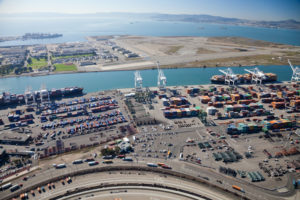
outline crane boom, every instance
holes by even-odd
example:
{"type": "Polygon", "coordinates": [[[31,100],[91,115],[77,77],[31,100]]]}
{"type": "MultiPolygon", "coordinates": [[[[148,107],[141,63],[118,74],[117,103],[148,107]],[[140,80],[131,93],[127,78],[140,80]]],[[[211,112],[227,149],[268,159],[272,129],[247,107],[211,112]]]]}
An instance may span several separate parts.
{"type": "Polygon", "coordinates": [[[135,71],[134,76],[135,74],[135,89],[138,91],[142,90],[142,80],[143,80],[141,76],[139,71],[135,71]]]}
{"type": "Polygon", "coordinates": [[[288,58],[288,62],[293,72],[295,71],[295,69],[293,65],[292,64],[288,58]]]}
{"type": "Polygon", "coordinates": [[[157,61],[158,76],[157,85],[159,89],[164,90],[166,86],[166,81],[167,81],[166,77],[163,72],[160,68],[159,65],[159,61],[157,61]]]}
{"type": "Polygon", "coordinates": [[[252,80],[250,81],[257,83],[255,84],[259,83],[262,84],[263,80],[267,79],[266,78],[265,74],[256,67],[257,68],[252,69],[254,70],[247,69],[243,69],[246,71],[250,73],[251,75],[252,73],[252,80]]]}
{"type": "Polygon", "coordinates": [[[300,81],[300,68],[296,67],[293,66],[289,59],[288,58],[288,62],[291,68],[293,73],[291,79],[291,81],[296,81],[296,82],[300,81]]]}
{"type": "Polygon", "coordinates": [[[225,85],[227,82],[230,86],[231,83],[234,85],[236,81],[237,83],[238,79],[237,77],[230,68],[226,68],[228,69],[225,71],[220,69],[219,71],[225,75],[225,85]]]}

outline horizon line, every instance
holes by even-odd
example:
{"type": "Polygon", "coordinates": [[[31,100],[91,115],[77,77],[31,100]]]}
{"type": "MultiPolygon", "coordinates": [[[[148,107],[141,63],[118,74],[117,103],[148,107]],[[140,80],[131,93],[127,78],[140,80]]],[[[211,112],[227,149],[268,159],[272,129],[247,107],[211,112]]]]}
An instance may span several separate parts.
{"type": "Polygon", "coordinates": [[[270,21],[268,22],[275,21],[286,21],[293,20],[297,22],[300,22],[300,19],[299,21],[295,19],[291,18],[289,18],[278,20],[266,20],[262,19],[258,20],[242,18],[234,17],[227,17],[215,15],[208,14],[192,13],[179,13],[153,12],[133,12],[115,11],[106,11],[96,12],[82,13],[78,12],[74,13],[64,12],[28,12],[24,11],[26,12],[8,12],[0,13],[0,15],[4,15],[31,14],[55,14],[74,15],[82,15],[101,14],[111,14],[115,13],[128,14],[159,14],[178,15],[206,15],[216,17],[228,18],[233,19],[237,19],[253,21],[270,21]]]}

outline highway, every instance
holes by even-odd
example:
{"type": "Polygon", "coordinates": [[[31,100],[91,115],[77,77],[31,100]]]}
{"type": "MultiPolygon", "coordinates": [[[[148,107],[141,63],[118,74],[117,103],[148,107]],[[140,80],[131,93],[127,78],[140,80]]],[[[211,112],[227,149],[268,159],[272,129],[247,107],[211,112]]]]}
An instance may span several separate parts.
{"type": "MultiPolygon", "coordinates": [[[[108,175],[108,173],[103,173],[96,175],[88,175],[79,179],[73,181],[75,182],[65,186],[59,184],[55,191],[43,193],[42,195],[36,197],[35,199],[49,199],[66,192],[66,190],[75,190],[75,189],[83,186],[86,187],[91,187],[96,185],[113,183],[116,184],[125,183],[123,184],[134,183],[152,184],[159,179],[160,184],[164,185],[184,189],[193,192],[197,194],[201,194],[212,199],[217,199],[221,200],[232,199],[221,194],[211,192],[213,191],[206,190],[209,188],[199,186],[199,185],[187,181],[183,181],[172,177],[163,178],[158,175],[150,173],[151,174],[138,175],[138,172],[130,174],[130,178],[127,174],[119,175],[121,174],[108,175]],[[109,176],[114,176],[114,178],[109,178],[109,176]]],[[[137,186],[133,187],[125,186],[119,186],[117,187],[112,187],[96,189],[88,192],[83,192],[84,194],[93,193],[96,191],[101,191],[106,194],[111,193],[108,191],[123,191],[128,189],[139,190],[141,189],[146,190],[161,190],[158,188],[145,187],[137,186]]],[[[183,193],[184,192],[178,192],[178,196],[184,196],[193,199],[200,199],[192,195],[183,193]]],[[[168,193],[172,193],[176,194],[177,191],[173,191],[163,188],[161,192],[168,193]]],[[[77,194],[71,196],[78,196],[77,194]]]]}
{"type": "MultiPolygon", "coordinates": [[[[208,182],[232,191],[231,187],[233,184],[238,185],[246,191],[244,195],[251,199],[266,199],[264,200],[273,199],[283,199],[292,195],[294,191],[292,189],[290,192],[281,194],[275,191],[266,190],[255,186],[245,181],[238,180],[232,177],[229,177],[207,168],[184,162],[175,160],[165,160],[149,159],[147,162],[163,162],[173,167],[171,171],[176,171],[196,177],[199,177],[208,182]],[[217,180],[222,180],[222,184],[218,183],[217,180]]],[[[140,175],[136,178],[131,174],[124,174],[125,178],[119,172],[113,171],[110,174],[106,171],[106,178],[102,178],[96,179],[96,175],[97,175],[102,173],[96,173],[89,177],[91,178],[80,180],[85,176],[74,176],[74,183],[70,184],[69,189],[74,189],[78,187],[86,186],[94,184],[107,183],[119,183],[123,181],[130,182],[157,183],[168,184],[175,187],[179,186],[185,189],[192,189],[205,196],[215,199],[226,199],[224,196],[218,197],[216,188],[210,188],[211,186],[207,184],[205,190],[198,190],[206,184],[198,184],[191,186],[189,181],[183,181],[183,179],[179,178],[174,182],[170,182],[170,175],[167,182],[164,177],[158,176],[151,177],[150,179],[140,175]],[[116,176],[115,173],[119,173],[116,176]]],[[[49,179],[66,174],[86,169],[102,167],[103,166],[108,166],[101,163],[97,166],[89,167],[86,162],[82,164],[76,165],[68,164],[66,168],[62,169],[56,169],[51,166],[36,173],[35,176],[26,181],[15,180],[11,183],[18,183],[22,182],[25,186],[22,188],[27,188],[43,181],[45,181],[45,176],[49,179]]],[[[129,166],[136,167],[141,166],[145,167],[146,165],[146,161],[132,162],[123,162],[125,161],[115,159],[113,166],[129,166]]],[[[66,187],[57,187],[53,192],[52,190],[51,195],[57,195],[67,190],[66,187]]],[[[38,199],[48,199],[50,193],[46,192],[39,196],[38,199]]],[[[4,199],[10,195],[10,191],[5,191],[0,193],[4,199]]],[[[57,183],[56,185],[61,185],[61,183],[57,183]]],[[[224,194],[224,192],[220,192],[219,194],[224,194]]],[[[144,173],[148,175],[148,172],[144,173]]],[[[232,197],[228,198],[232,200],[232,197]]]]}
{"type": "Polygon", "coordinates": [[[97,189],[90,191],[75,194],[61,199],[79,199],[77,198],[86,199],[105,199],[120,198],[123,200],[127,199],[134,200],[147,199],[151,200],[155,199],[166,200],[182,200],[195,199],[204,200],[204,198],[194,197],[194,196],[179,192],[174,191],[170,191],[166,189],[162,189],[147,187],[132,188],[127,186],[123,186],[125,187],[111,188],[105,188],[106,190],[97,189]],[[112,193],[107,193],[107,190],[112,190],[112,193]]]}

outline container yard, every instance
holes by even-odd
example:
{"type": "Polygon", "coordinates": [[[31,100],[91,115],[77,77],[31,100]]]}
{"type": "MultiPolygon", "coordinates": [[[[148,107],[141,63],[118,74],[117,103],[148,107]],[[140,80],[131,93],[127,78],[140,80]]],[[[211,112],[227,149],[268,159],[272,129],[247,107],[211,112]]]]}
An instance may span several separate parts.
{"type": "Polygon", "coordinates": [[[291,83],[283,83],[279,84],[252,85],[226,86],[218,86],[214,85],[200,86],[171,87],[164,91],[154,90],[153,93],[158,94],[152,99],[154,110],[148,110],[151,115],[163,122],[164,126],[138,129],[144,133],[143,137],[147,138],[153,144],[148,147],[146,143],[140,146],[136,146],[136,153],[141,157],[168,158],[167,152],[171,151],[174,158],[181,155],[180,160],[190,162],[217,170],[225,164],[233,171],[235,178],[244,180],[265,187],[269,187],[283,184],[287,179],[286,174],[291,170],[286,161],[299,162],[299,144],[300,138],[297,132],[300,118],[298,102],[300,98],[299,85],[291,83]],[[157,135],[153,129],[159,129],[164,128],[174,130],[173,135],[157,135]],[[183,128],[189,128],[189,131],[184,132],[183,128]],[[149,149],[161,149],[154,152],[149,149]],[[268,180],[269,186],[264,180],[268,180]],[[149,131],[153,133],[150,137],[149,131]]]}
{"type": "MultiPolygon", "coordinates": [[[[115,156],[121,158],[131,158],[130,162],[135,163],[142,161],[152,168],[174,169],[173,162],[188,163],[198,167],[211,170],[226,177],[273,190],[277,188],[284,187],[289,177],[299,169],[299,147],[300,135],[297,131],[300,123],[299,106],[299,85],[288,83],[275,84],[227,86],[215,85],[206,85],[180,86],[157,88],[124,89],[57,98],[40,101],[5,105],[6,109],[2,109],[0,117],[2,121],[0,143],[6,153],[16,160],[18,156],[29,155],[38,156],[40,162],[44,162],[56,155],[75,155],[71,160],[57,161],[57,163],[73,163],[76,159],[80,163],[94,155],[92,162],[89,167],[106,164],[114,165],[119,162],[111,161],[114,157],[104,156],[99,158],[101,148],[111,148],[120,147],[122,154],[115,156]],[[87,151],[94,148],[93,154],[85,153],[83,157],[81,152],[87,151]],[[159,167],[162,159],[168,163],[159,167]],[[280,102],[283,106],[273,106],[280,102]]],[[[11,169],[1,175],[4,179],[14,174],[11,169]]],[[[235,186],[230,189],[247,192],[239,186],[235,186]]],[[[31,165],[24,165],[17,170],[26,170],[31,165]]]]}
{"type": "Polygon", "coordinates": [[[40,158],[44,158],[53,155],[93,146],[97,146],[110,140],[122,137],[122,134],[135,131],[128,124],[128,117],[124,115],[124,107],[119,106],[120,97],[116,91],[109,91],[102,93],[82,95],[81,90],[80,93],[75,92],[74,95],[70,96],[66,99],[64,97],[38,103],[32,102],[27,104],[24,102],[18,102],[16,105],[11,103],[6,105],[7,109],[1,111],[1,136],[0,141],[2,148],[6,148],[6,153],[18,155],[30,151],[37,154],[40,158]],[[12,145],[17,142],[21,144],[22,137],[26,134],[30,136],[25,145],[16,146],[12,145]]]}

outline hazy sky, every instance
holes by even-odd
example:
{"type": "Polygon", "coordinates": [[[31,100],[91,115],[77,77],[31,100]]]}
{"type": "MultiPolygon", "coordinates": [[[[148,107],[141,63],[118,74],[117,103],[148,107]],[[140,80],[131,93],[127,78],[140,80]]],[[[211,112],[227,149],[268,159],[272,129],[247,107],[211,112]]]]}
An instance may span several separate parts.
{"type": "Polygon", "coordinates": [[[198,14],[205,14],[228,17],[233,17],[247,19],[268,20],[272,20],[295,19],[300,21],[300,0],[0,0],[0,13],[13,13],[36,12],[49,12],[72,13],[84,13],[107,12],[146,12],[150,13],[155,12],[163,13],[198,14]]]}

